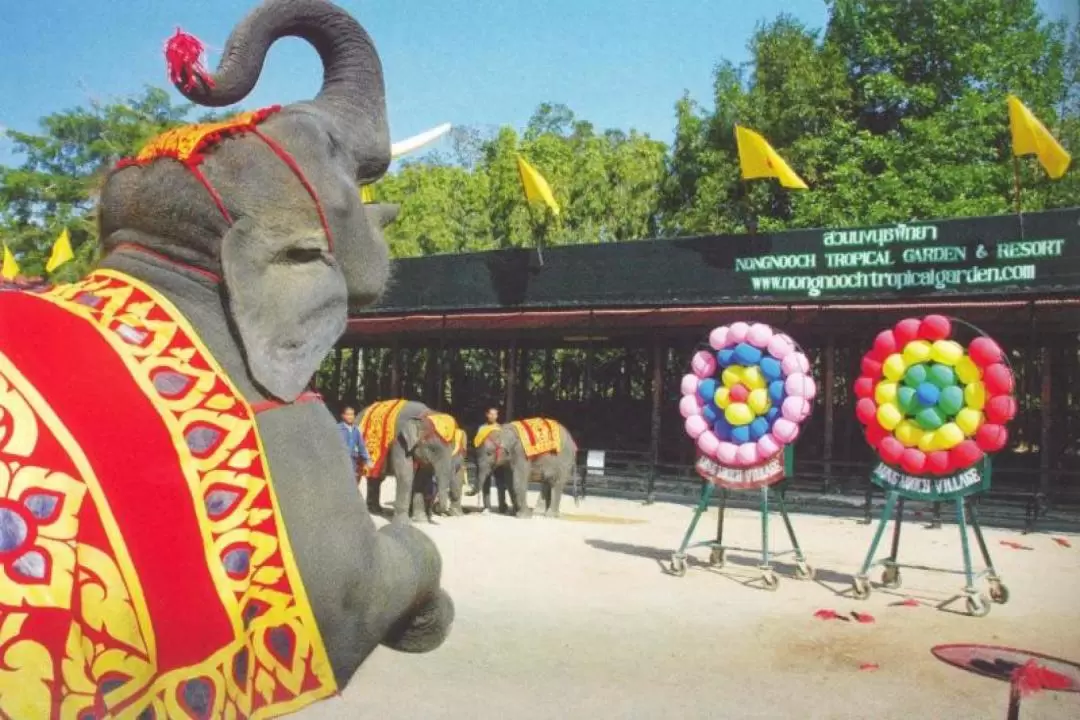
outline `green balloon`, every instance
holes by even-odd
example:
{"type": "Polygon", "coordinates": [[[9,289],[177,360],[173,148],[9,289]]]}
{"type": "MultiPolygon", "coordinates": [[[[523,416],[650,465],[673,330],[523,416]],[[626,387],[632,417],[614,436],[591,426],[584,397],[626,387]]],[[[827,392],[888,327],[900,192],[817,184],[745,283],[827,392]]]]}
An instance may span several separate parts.
{"type": "Polygon", "coordinates": [[[947,417],[955,416],[964,406],[964,394],[960,387],[954,385],[945,388],[942,390],[936,407],[947,417]]]}
{"type": "Polygon", "coordinates": [[[946,420],[940,411],[935,407],[928,407],[918,412],[915,417],[917,423],[923,430],[930,431],[935,430],[942,426],[946,420]]]}
{"type": "Polygon", "coordinates": [[[955,371],[951,368],[943,364],[935,363],[930,368],[928,374],[928,380],[937,387],[942,389],[956,385],[956,378],[955,371]]]}
{"type": "MultiPolygon", "coordinates": [[[[897,394],[897,404],[905,415],[911,415],[918,406],[916,395],[916,390],[905,385],[899,388],[897,394]]],[[[961,391],[961,400],[963,400],[963,395],[961,391]]]]}
{"type": "Polygon", "coordinates": [[[903,379],[904,384],[914,389],[927,380],[927,367],[923,364],[917,364],[909,367],[903,379]]]}

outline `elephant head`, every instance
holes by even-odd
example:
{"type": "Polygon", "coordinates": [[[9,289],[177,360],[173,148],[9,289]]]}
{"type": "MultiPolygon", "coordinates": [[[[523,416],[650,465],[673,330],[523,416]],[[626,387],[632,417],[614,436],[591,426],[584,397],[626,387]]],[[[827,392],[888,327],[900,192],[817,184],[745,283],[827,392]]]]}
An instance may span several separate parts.
{"type": "Polygon", "coordinates": [[[454,472],[454,442],[444,440],[437,431],[430,415],[422,415],[406,422],[401,431],[401,440],[406,450],[415,460],[431,467],[434,475],[438,497],[438,511],[442,513],[450,512],[448,502],[450,485],[454,472]]]}
{"type": "Polygon", "coordinates": [[[347,13],[325,0],[266,0],[243,20],[230,35],[217,71],[211,75],[199,65],[200,43],[178,32],[167,49],[173,83],[189,100],[218,108],[243,100],[257,83],[269,47],[280,38],[295,35],[313,44],[323,63],[323,84],[315,99],[261,112],[229,127],[191,126],[178,132],[203,138],[188,156],[176,134],[163,136],[131,162],[122,163],[107,179],[100,196],[100,234],[107,254],[120,248],[147,251],[158,261],[183,265],[215,281],[252,379],[269,395],[288,402],[299,396],[322,360],[344,330],[349,308],[370,305],[383,291],[389,276],[389,253],[380,231],[397,213],[396,206],[361,203],[356,186],[381,178],[392,160],[381,63],[367,32],[347,13]]]}
{"type": "Polygon", "coordinates": [[[510,425],[505,425],[489,433],[476,450],[477,480],[481,488],[495,470],[507,464],[516,447],[520,447],[520,441],[510,425]]]}

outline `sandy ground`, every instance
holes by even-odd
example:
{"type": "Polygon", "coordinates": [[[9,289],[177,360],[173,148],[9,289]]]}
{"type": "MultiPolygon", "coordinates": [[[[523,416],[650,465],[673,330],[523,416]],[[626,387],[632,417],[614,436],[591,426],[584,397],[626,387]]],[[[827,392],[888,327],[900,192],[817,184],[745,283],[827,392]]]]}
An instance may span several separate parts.
{"type": "MultiPolygon", "coordinates": [[[[1006,712],[1008,685],[959,670],[935,660],[929,649],[938,643],[983,643],[1010,646],[1080,661],[1080,537],[1065,536],[1073,548],[1061,547],[1048,535],[986,529],[990,552],[1013,597],[981,619],[966,616],[963,601],[938,609],[964,585],[961,575],[906,568],[900,591],[876,587],[869,600],[856,601],[846,594],[871,540],[872,529],[852,519],[793,514],[793,523],[817,578],[810,582],[794,580],[790,554],[778,558],[779,589],[769,592],[759,586],[760,515],[752,511],[728,510],[724,542],[753,552],[730,552],[724,569],[707,568],[708,549],[691,550],[696,560],[681,579],[664,570],[692,515],[687,506],[589,498],[578,509],[568,499],[562,520],[520,520],[487,514],[445,519],[424,528],[438,542],[444,557],[444,583],[455,599],[458,619],[445,646],[427,655],[407,655],[380,648],[362,667],[341,696],[296,715],[300,718],[449,718],[484,719],[729,718],[1001,718],[1006,712]],[[873,623],[815,619],[818,609],[869,613],[873,623]],[[927,603],[914,608],[897,604],[909,596],[927,603]],[[1003,547],[1002,540],[1019,542],[1032,550],[1003,547]],[[860,670],[865,662],[879,665],[877,670],[860,670]]],[[[909,516],[901,542],[901,562],[959,570],[963,567],[957,527],[930,530],[909,516]]],[[[1080,719],[1080,694],[1046,692],[1024,700],[1021,718],[1080,719]]],[[[774,550],[790,548],[778,516],[770,531],[774,550]]],[[[701,522],[694,540],[706,540],[715,529],[715,508],[701,522]]]]}

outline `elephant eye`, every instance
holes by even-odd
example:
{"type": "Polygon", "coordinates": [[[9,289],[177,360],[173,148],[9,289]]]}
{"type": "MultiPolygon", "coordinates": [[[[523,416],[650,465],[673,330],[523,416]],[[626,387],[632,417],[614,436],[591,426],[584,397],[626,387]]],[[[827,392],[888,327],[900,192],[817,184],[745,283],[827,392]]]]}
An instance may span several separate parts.
{"type": "Polygon", "coordinates": [[[322,260],[323,254],[321,250],[314,248],[305,248],[295,247],[287,249],[284,253],[284,258],[287,263],[294,264],[305,264],[322,260]]]}

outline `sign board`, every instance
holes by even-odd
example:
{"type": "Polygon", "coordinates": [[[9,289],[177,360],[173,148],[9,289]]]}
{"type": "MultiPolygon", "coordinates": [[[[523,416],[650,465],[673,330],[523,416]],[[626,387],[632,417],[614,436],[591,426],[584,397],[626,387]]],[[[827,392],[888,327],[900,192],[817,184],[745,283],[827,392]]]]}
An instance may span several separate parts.
{"type": "Polygon", "coordinates": [[[711,458],[705,455],[699,455],[695,468],[698,473],[704,480],[729,490],[746,490],[774,484],[785,477],[785,463],[783,454],[778,454],[768,461],[760,465],[748,468],[734,468],[721,465],[711,458]]]}
{"type": "Polygon", "coordinates": [[[879,463],[873,470],[871,476],[872,482],[886,491],[896,491],[902,498],[929,501],[940,501],[954,499],[989,490],[991,481],[991,470],[989,461],[985,458],[981,462],[965,470],[944,477],[922,477],[909,475],[883,462],[879,463]]]}
{"type": "Polygon", "coordinates": [[[595,450],[587,450],[586,462],[587,474],[592,475],[604,475],[605,461],[605,451],[595,450]]]}

